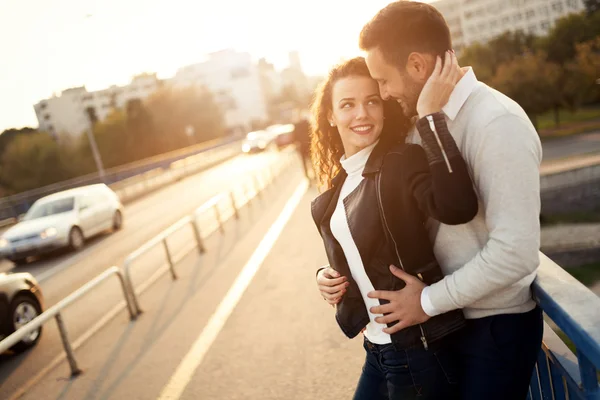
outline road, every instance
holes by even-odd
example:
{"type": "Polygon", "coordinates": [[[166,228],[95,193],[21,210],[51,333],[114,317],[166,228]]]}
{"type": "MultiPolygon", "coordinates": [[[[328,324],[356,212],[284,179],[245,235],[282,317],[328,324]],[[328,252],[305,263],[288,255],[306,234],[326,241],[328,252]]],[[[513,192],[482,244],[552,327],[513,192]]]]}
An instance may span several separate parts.
{"type": "MultiPolygon", "coordinates": [[[[76,254],[65,254],[35,262],[14,271],[29,271],[40,280],[47,307],[54,304],[110,266],[121,265],[128,254],[182,217],[189,214],[204,202],[221,191],[232,188],[240,191],[248,189],[250,175],[267,167],[283,156],[277,152],[268,152],[251,156],[241,155],[211,169],[185,179],[128,205],[125,210],[124,220],[125,224],[121,231],[107,234],[92,240],[83,250],[76,254]]],[[[51,323],[47,325],[43,336],[37,347],[22,356],[13,357],[6,355],[0,356],[0,398],[6,398],[6,394],[12,392],[56,356],[61,350],[60,340],[51,323]]],[[[97,321],[122,298],[119,285],[115,280],[102,285],[100,289],[66,311],[63,316],[69,326],[69,335],[73,338],[78,337],[97,321]]],[[[143,268],[150,270],[164,261],[164,255],[160,247],[138,260],[141,267],[134,274],[134,280],[148,277],[143,268]]],[[[191,230],[183,230],[168,240],[175,254],[192,241],[191,230]]],[[[201,223],[201,229],[208,228],[201,223]]]]}
{"type": "Polygon", "coordinates": [[[550,161],[555,159],[600,152],[600,132],[589,133],[548,140],[543,142],[543,157],[544,161],[550,161]]]}

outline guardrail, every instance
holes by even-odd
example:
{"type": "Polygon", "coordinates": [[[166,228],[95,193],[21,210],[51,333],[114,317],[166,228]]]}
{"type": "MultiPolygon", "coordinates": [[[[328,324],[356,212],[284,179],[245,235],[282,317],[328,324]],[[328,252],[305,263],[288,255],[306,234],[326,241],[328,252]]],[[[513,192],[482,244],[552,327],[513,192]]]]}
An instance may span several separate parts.
{"type": "Polygon", "coordinates": [[[135,320],[142,312],[137,294],[131,278],[131,268],[133,261],[159,244],[163,244],[167,263],[173,279],[177,279],[175,265],[178,260],[174,259],[168,245],[167,238],[187,226],[192,226],[196,242],[195,248],[201,253],[205,253],[204,239],[198,225],[198,217],[211,209],[217,222],[217,229],[205,233],[206,238],[217,230],[224,234],[224,221],[232,216],[239,219],[239,209],[256,197],[260,197],[260,193],[282,172],[291,165],[294,159],[295,153],[289,151],[284,153],[284,158],[280,165],[279,171],[273,172],[273,164],[262,172],[266,179],[260,180],[258,175],[254,175],[251,181],[251,192],[246,191],[242,200],[237,202],[233,191],[224,192],[211,198],[196,209],[192,215],[183,218],[138,248],[126,258],[123,269],[113,266],[82,286],[74,292],[4,339],[0,343],[0,354],[8,350],[26,336],[40,327],[53,318],[56,319],[59,331],[69,364],[72,377],[79,375],[81,371],[76,361],[66,327],[62,318],[61,311],[86,294],[111,276],[116,275],[120,281],[129,314],[131,320],[135,320]],[[224,203],[229,207],[230,215],[224,216],[217,206],[224,203]]]}
{"type": "Polygon", "coordinates": [[[533,287],[534,297],[546,314],[568,337],[573,343],[576,349],[574,354],[549,325],[545,324],[543,343],[531,381],[529,400],[554,399],[571,399],[594,400],[600,399],[600,389],[597,376],[600,365],[600,298],[559,266],[540,252],[541,263],[533,287]]]}
{"type": "MultiPolygon", "coordinates": [[[[184,217],[158,235],[152,238],[126,257],[124,264],[124,274],[136,312],[135,319],[142,311],[132,278],[131,272],[134,261],[162,243],[171,276],[174,281],[178,278],[175,268],[176,260],[174,260],[168,244],[168,237],[188,226],[192,228],[196,243],[194,247],[201,253],[205,252],[204,241],[198,222],[200,215],[210,210],[214,212],[217,223],[217,230],[224,234],[224,219],[230,216],[224,217],[219,209],[219,204],[225,203],[232,217],[239,218],[239,209],[255,197],[259,197],[262,190],[275,179],[278,174],[269,168],[267,177],[261,181],[256,174],[252,180],[252,190],[249,195],[246,191],[245,199],[237,202],[233,191],[225,192],[215,196],[200,206],[190,215],[184,217]]],[[[287,153],[279,172],[285,170],[290,164],[293,156],[287,153]]],[[[215,231],[209,231],[206,236],[211,235],[215,231]]]]}
{"type": "MultiPolygon", "coordinates": [[[[240,141],[230,139],[224,140],[218,139],[212,141],[156,156],[123,166],[110,169],[106,171],[104,182],[119,194],[123,203],[133,200],[150,189],[154,189],[193,173],[201,169],[241,152],[240,141]]],[[[16,218],[27,211],[33,202],[42,197],[56,192],[90,184],[101,183],[103,179],[95,173],[6,197],[0,199],[0,220],[7,221],[11,218],[16,218]]]]}
{"type": "Polygon", "coordinates": [[[131,318],[135,318],[135,310],[134,306],[131,302],[127,285],[120,268],[112,266],[68,296],[10,335],[0,342],[0,354],[8,350],[20,341],[27,335],[36,330],[52,318],[56,319],[57,324],[70,367],[72,376],[76,376],[81,373],[76,361],[71,345],[66,327],[62,318],[61,311],[89,292],[101,283],[113,276],[117,276],[120,282],[131,318]]]}

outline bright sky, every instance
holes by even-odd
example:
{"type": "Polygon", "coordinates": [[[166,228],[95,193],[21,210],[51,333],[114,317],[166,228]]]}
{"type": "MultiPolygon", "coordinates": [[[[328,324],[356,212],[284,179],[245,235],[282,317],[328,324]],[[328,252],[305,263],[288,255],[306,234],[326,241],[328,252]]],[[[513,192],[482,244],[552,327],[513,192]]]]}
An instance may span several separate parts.
{"type": "Polygon", "coordinates": [[[90,90],[102,89],[113,84],[126,84],[133,75],[142,72],[158,72],[160,78],[170,78],[179,67],[201,61],[205,53],[226,48],[248,51],[256,58],[263,56],[280,68],[287,65],[287,50],[299,50],[305,72],[310,74],[321,73],[342,57],[348,57],[358,53],[357,38],[361,28],[378,10],[391,1],[387,0],[352,1],[341,0],[150,0],[0,0],[0,132],[8,127],[38,126],[32,104],[70,87],[84,85],[90,90]]]}

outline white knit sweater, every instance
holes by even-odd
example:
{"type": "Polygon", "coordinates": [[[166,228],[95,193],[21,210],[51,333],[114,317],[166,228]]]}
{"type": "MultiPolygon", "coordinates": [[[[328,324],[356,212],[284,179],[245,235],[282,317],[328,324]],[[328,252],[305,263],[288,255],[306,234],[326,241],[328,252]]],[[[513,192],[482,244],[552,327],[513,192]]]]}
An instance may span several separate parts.
{"type": "MultiPolygon", "coordinates": [[[[436,314],[459,308],[464,309],[467,318],[478,318],[495,314],[527,312],[535,307],[530,288],[539,263],[540,230],[539,221],[540,204],[539,169],[542,156],[541,144],[538,135],[526,114],[518,104],[503,94],[476,80],[474,73],[470,68],[453,92],[449,102],[444,108],[449,129],[468,165],[480,202],[479,213],[470,223],[456,226],[440,225],[433,249],[445,275],[443,280],[430,286],[426,292],[427,299],[421,303],[434,308],[436,314]]],[[[415,143],[420,143],[420,136],[413,131],[408,140],[415,143]]]]}

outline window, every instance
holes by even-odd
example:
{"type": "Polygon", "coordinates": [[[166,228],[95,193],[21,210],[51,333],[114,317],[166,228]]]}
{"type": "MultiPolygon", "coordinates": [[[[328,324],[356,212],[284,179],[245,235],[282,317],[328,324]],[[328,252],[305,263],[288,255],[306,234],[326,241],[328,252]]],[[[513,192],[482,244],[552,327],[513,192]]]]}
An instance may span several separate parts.
{"type": "Polygon", "coordinates": [[[498,20],[492,20],[490,25],[492,29],[493,28],[497,28],[498,24],[498,20]]]}
{"type": "Polygon", "coordinates": [[[528,10],[526,13],[526,18],[529,19],[533,18],[535,15],[535,11],[533,10],[528,10]]]}
{"type": "Polygon", "coordinates": [[[555,12],[559,13],[563,12],[563,6],[561,2],[556,2],[552,4],[552,8],[555,12]]]}
{"type": "Polygon", "coordinates": [[[231,71],[231,78],[233,79],[237,79],[246,77],[250,75],[250,74],[247,68],[237,68],[231,71]]]}
{"type": "Polygon", "coordinates": [[[539,8],[539,10],[540,14],[544,16],[549,16],[549,8],[546,6],[539,8]]]}
{"type": "Polygon", "coordinates": [[[550,24],[547,20],[546,22],[542,22],[540,26],[543,31],[547,32],[550,28],[550,24]]]}
{"type": "Polygon", "coordinates": [[[567,4],[569,8],[576,10],[579,8],[578,5],[578,1],[576,0],[567,0],[567,4]]]}
{"type": "Polygon", "coordinates": [[[520,13],[518,13],[513,16],[513,21],[518,22],[516,21],[521,21],[523,19],[523,15],[520,13]]]}
{"type": "Polygon", "coordinates": [[[47,103],[43,102],[45,103],[41,103],[40,108],[41,110],[45,110],[47,107],[47,103]]]}
{"type": "Polygon", "coordinates": [[[25,215],[24,220],[31,220],[48,216],[55,215],[68,212],[73,210],[74,206],[74,197],[69,197],[67,198],[61,199],[39,203],[36,202],[25,215]]]}
{"type": "Polygon", "coordinates": [[[44,115],[44,120],[49,121],[51,117],[49,114],[45,114],[47,115],[44,115]]]}

